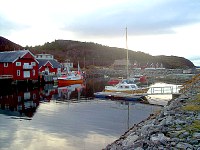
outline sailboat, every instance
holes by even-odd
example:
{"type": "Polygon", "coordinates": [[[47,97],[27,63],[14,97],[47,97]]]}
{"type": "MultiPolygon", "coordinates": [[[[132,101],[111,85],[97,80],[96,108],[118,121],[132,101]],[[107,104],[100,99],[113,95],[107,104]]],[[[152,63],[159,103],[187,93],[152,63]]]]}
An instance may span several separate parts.
{"type": "Polygon", "coordinates": [[[104,91],[107,92],[122,92],[131,94],[146,93],[149,89],[148,87],[144,88],[139,88],[135,83],[134,84],[135,80],[134,78],[129,78],[129,62],[127,41],[127,27],[126,30],[126,42],[127,58],[127,67],[126,65],[127,69],[126,67],[127,79],[125,80],[123,80],[117,84],[113,86],[105,86],[105,87],[104,91]]]}
{"type": "Polygon", "coordinates": [[[80,70],[79,62],[78,65],[78,69],[77,73],[76,71],[74,72],[69,70],[68,66],[66,71],[62,72],[60,77],[58,77],[57,82],[58,82],[58,86],[66,86],[74,84],[81,84],[85,81],[84,80],[81,69],[80,70]]]}

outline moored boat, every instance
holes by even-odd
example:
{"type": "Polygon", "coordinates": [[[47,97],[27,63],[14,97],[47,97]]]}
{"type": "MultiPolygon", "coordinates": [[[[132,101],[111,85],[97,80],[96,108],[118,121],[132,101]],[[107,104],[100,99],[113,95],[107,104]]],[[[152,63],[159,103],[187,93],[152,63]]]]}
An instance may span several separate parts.
{"type": "Polygon", "coordinates": [[[82,84],[84,81],[83,76],[82,76],[78,74],[69,74],[71,75],[66,75],[59,77],[58,76],[57,83],[58,81],[58,86],[66,86],[74,84],[82,84]]]}
{"type": "Polygon", "coordinates": [[[144,93],[148,93],[146,92],[150,89],[148,87],[140,88],[135,84],[121,83],[118,84],[114,86],[105,86],[105,90],[103,91],[108,92],[121,92],[133,94],[144,93]]]}
{"type": "Polygon", "coordinates": [[[105,99],[118,100],[133,101],[137,101],[144,100],[146,99],[145,95],[146,96],[145,94],[129,94],[121,92],[96,92],[95,94],[94,92],[94,97],[99,99],[103,99],[103,100],[105,99]]]}
{"type": "Polygon", "coordinates": [[[78,71],[70,71],[68,67],[66,71],[67,72],[62,72],[62,75],[59,77],[57,79],[58,86],[66,86],[74,84],[82,84],[84,82],[84,78],[82,74],[82,72],[80,68],[79,63],[78,64],[78,71]]]}

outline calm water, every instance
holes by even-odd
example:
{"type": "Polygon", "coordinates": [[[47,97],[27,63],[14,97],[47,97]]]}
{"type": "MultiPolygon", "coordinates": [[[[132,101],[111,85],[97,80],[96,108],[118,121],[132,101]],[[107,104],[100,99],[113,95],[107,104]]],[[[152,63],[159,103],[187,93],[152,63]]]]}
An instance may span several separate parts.
{"type": "Polygon", "coordinates": [[[92,98],[94,92],[101,91],[105,85],[105,81],[99,80],[95,80],[87,81],[87,84],[83,85],[76,85],[60,88],[58,88],[50,84],[43,87],[37,88],[19,87],[21,88],[5,87],[1,87],[0,92],[0,149],[11,150],[27,149],[30,150],[41,149],[52,150],[50,149],[64,150],[68,149],[73,150],[83,150],[81,149],[90,150],[101,149],[115,140],[132,126],[146,118],[152,113],[161,109],[159,106],[148,105],[135,102],[114,101],[106,100],[100,100],[92,98]]]}

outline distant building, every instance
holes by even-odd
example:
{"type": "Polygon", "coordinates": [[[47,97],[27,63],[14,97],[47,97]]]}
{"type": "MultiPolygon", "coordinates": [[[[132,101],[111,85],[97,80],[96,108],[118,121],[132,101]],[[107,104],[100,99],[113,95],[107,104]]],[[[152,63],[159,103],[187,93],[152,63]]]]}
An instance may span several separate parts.
{"type": "MultiPolygon", "coordinates": [[[[127,60],[123,59],[121,60],[115,60],[113,66],[113,68],[117,70],[126,69],[127,67],[127,60]]],[[[131,66],[131,64],[128,59],[128,63],[129,69],[131,66]]]]}
{"type": "Polygon", "coordinates": [[[28,50],[20,50],[18,51],[10,51],[0,52],[0,75],[2,78],[7,77],[8,77],[14,80],[37,80],[38,78],[38,67],[39,63],[38,62],[32,53],[28,50]]]}
{"type": "Polygon", "coordinates": [[[61,72],[61,68],[62,68],[60,63],[55,59],[54,59],[53,55],[49,54],[36,54],[35,57],[39,63],[39,75],[40,73],[43,74],[60,74],[61,72]]]}
{"type": "Polygon", "coordinates": [[[53,60],[54,59],[53,55],[49,54],[37,54],[35,55],[36,59],[40,59],[41,61],[41,59],[48,60],[53,60]]]}
{"type": "Polygon", "coordinates": [[[68,59],[67,60],[66,59],[64,63],[62,63],[63,68],[69,68],[69,69],[73,68],[73,63],[69,61],[71,60],[68,59]]]}

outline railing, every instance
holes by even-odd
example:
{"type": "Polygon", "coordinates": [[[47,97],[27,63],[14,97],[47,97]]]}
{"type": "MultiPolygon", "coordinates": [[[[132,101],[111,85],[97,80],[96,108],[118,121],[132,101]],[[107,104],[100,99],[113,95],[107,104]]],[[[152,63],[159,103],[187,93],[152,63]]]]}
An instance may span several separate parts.
{"type": "Polygon", "coordinates": [[[166,94],[170,94],[179,93],[179,89],[180,91],[179,87],[167,86],[165,87],[150,87],[150,88],[147,93],[149,95],[155,95],[166,94]]]}
{"type": "Polygon", "coordinates": [[[23,69],[33,69],[33,66],[31,65],[23,65],[23,69]]]}
{"type": "Polygon", "coordinates": [[[0,79],[12,79],[13,77],[13,75],[0,75],[0,79]]]}

